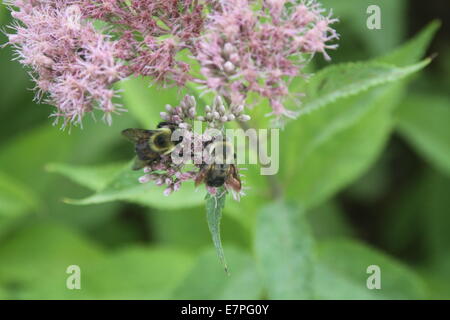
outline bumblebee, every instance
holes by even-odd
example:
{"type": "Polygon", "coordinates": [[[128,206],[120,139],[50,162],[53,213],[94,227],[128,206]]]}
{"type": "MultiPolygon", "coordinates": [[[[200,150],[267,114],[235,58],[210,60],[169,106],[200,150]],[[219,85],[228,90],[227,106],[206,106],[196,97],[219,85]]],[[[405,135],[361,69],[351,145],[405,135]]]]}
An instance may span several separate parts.
{"type": "Polygon", "coordinates": [[[177,128],[176,124],[168,122],[160,122],[158,125],[156,130],[151,130],[130,128],[122,131],[122,135],[135,144],[135,150],[137,157],[133,165],[132,169],[137,170],[141,169],[160,159],[161,155],[166,155],[171,153],[175,148],[177,144],[181,142],[181,140],[177,141],[172,141],[171,138],[172,134],[177,128]]]}
{"type": "Polygon", "coordinates": [[[200,166],[200,170],[195,180],[195,185],[196,187],[203,183],[210,187],[221,187],[225,184],[237,192],[241,192],[242,186],[237,169],[234,164],[224,163],[224,158],[226,159],[232,154],[235,156],[232,150],[232,145],[225,141],[221,141],[212,143],[210,151],[212,158],[211,164],[203,164],[200,166]],[[220,153],[223,156],[220,161],[217,154],[218,149],[220,153]]]}

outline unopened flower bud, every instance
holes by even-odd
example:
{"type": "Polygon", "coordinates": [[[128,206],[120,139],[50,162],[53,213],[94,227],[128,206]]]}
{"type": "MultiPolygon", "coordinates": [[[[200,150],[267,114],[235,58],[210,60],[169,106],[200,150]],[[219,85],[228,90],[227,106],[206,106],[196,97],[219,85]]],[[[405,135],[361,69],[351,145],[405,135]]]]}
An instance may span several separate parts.
{"type": "Polygon", "coordinates": [[[165,112],[160,112],[160,117],[164,120],[168,121],[170,120],[169,117],[170,119],[169,115],[165,112]]]}
{"type": "Polygon", "coordinates": [[[165,196],[169,196],[173,191],[172,187],[169,187],[165,189],[163,193],[165,196]]]}
{"type": "Polygon", "coordinates": [[[231,74],[235,71],[235,67],[233,63],[231,61],[227,61],[224,65],[224,69],[226,73],[231,74]]]}
{"type": "Polygon", "coordinates": [[[151,176],[147,174],[138,178],[139,182],[143,184],[149,182],[150,180],[150,178],[151,176]]]}
{"type": "Polygon", "coordinates": [[[145,172],[143,173],[150,173],[152,170],[153,169],[149,166],[145,167],[144,167],[143,171],[145,172]]]}
{"type": "Polygon", "coordinates": [[[217,112],[218,111],[220,115],[224,115],[226,111],[226,109],[224,105],[222,104],[217,108],[217,112]]]}
{"type": "Polygon", "coordinates": [[[230,55],[229,60],[231,62],[235,65],[237,65],[239,62],[240,58],[238,54],[236,53],[234,53],[230,55]]]}
{"type": "Polygon", "coordinates": [[[244,107],[245,106],[241,104],[241,105],[234,106],[232,110],[232,111],[235,115],[239,114],[243,111],[244,107]]]}
{"type": "Polygon", "coordinates": [[[235,50],[234,46],[230,43],[225,43],[223,51],[224,55],[228,57],[232,54],[235,50]]]}
{"type": "Polygon", "coordinates": [[[239,121],[245,122],[250,120],[252,118],[248,115],[240,115],[238,118],[239,121]]]}
{"type": "Polygon", "coordinates": [[[186,96],[186,101],[188,106],[191,107],[195,108],[196,106],[196,101],[194,96],[186,96]]]}
{"type": "Polygon", "coordinates": [[[187,129],[191,126],[187,123],[183,122],[179,124],[178,123],[178,127],[182,129],[187,129]]]}

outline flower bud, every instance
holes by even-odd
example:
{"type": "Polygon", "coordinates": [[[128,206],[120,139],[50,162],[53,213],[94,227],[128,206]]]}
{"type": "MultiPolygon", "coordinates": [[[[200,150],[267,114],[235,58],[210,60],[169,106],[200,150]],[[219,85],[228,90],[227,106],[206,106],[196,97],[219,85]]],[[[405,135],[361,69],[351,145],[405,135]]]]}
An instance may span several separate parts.
{"type": "Polygon", "coordinates": [[[235,68],[234,64],[230,61],[227,61],[224,65],[224,69],[226,73],[230,74],[234,73],[235,69],[235,68]]]}
{"type": "Polygon", "coordinates": [[[232,54],[235,50],[234,46],[230,43],[225,43],[223,51],[223,54],[228,57],[232,54]]]}
{"type": "Polygon", "coordinates": [[[195,107],[191,107],[188,112],[189,117],[194,118],[196,114],[196,109],[195,107]]]}
{"type": "Polygon", "coordinates": [[[241,105],[234,106],[232,110],[232,112],[236,115],[240,114],[243,110],[244,109],[244,105],[241,104],[241,105]]]}
{"type": "Polygon", "coordinates": [[[245,114],[241,115],[238,117],[239,122],[240,121],[245,122],[250,120],[252,118],[248,115],[243,115],[245,114]]]}
{"type": "Polygon", "coordinates": [[[164,120],[169,121],[170,119],[169,115],[165,112],[160,112],[160,117],[164,120]]]}
{"type": "Polygon", "coordinates": [[[151,176],[147,174],[138,178],[139,182],[143,184],[148,182],[152,179],[150,179],[151,176]]]}

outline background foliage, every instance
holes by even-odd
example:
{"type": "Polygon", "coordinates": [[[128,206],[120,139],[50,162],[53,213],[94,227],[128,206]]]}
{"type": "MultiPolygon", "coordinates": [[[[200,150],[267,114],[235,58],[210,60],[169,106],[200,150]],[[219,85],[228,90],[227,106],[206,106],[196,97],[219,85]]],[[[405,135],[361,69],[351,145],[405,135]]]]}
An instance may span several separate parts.
{"type": "MultiPolygon", "coordinates": [[[[295,81],[291,90],[308,92],[304,107],[309,112],[287,126],[280,136],[282,141],[278,179],[283,199],[270,200],[274,187],[251,166],[247,172],[248,195],[239,203],[227,199],[221,225],[225,253],[230,272],[228,277],[217,259],[208,229],[203,190],[196,192],[187,185],[169,197],[162,196],[162,190],[149,184],[140,186],[136,181],[137,174],[128,170],[133,148],[118,135],[122,129],[132,126],[154,126],[158,121],[158,113],[166,103],[176,104],[179,96],[175,90],[164,91],[147,87],[145,80],[133,80],[123,83],[123,101],[130,113],[116,118],[112,127],[88,121],[83,130],[75,129],[69,134],[51,126],[50,106],[33,104],[27,73],[11,59],[11,49],[0,50],[0,240],[0,299],[81,299],[257,299],[261,298],[280,299],[395,299],[450,298],[450,222],[448,193],[450,189],[450,97],[448,92],[450,65],[449,27],[432,21],[435,17],[448,22],[444,1],[366,0],[324,1],[325,5],[333,8],[341,23],[336,27],[343,38],[330,66],[318,57],[312,71],[316,73],[308,83],[295,81]],[[382,7],[383,29],[371,31],[366,28],[366,9],[369,4],[378,4],[382,7]],[[82,269],[82,290],[66,289],[66,268],[74,263],[82,269]],[[382,290],[366,289],[367,267],[375,264],[382,268],[382,290]],[[430,61],[422,58],[436,52],[440,55],[418,74],[430,61]]],[[[254,110],[252,124],[256,127],[266,127],[265,110],[254,110]]],[[[0,25],[9,23],[9,15],[3,4],[0,8],[0,25]]]]}

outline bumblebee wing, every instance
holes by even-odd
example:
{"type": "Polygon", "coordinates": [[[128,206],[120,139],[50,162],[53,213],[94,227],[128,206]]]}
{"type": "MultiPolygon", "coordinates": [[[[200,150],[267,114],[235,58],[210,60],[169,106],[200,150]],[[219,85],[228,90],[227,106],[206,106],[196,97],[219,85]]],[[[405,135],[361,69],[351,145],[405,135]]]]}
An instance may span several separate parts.
{"type": "Polygon", "coordinates": [[[130,128],[122,131],[122,135],[132,142],[137,143],[140,141],[149,139],[153,132],[152,130],[138,129],[134,128],[130,128]]]}
{"type": "Polygon", "coordinates": [[[211,165],[207,165],[200,170],[195,179],[195,187],[197,187],[204,182],[204,178],[205,179],[207,174],[211,167],[211,165]]]}
{"type": "Polygon", "coordinates": [[[234,165],[230,165],[229,173],[225,182],[225,184],[226,184],[231,187],[231,188],[237,192],[240,192],[242,188],[242,186],[238,173],[237,169],[234,165]]]}
{"type": "Polygon", "coordinates": [[[137,157],[136,156],[132,166],[132,170],[139,170],[147,166],[148,164],[148,162],[144,160],[142,160],[137,157]]]}

